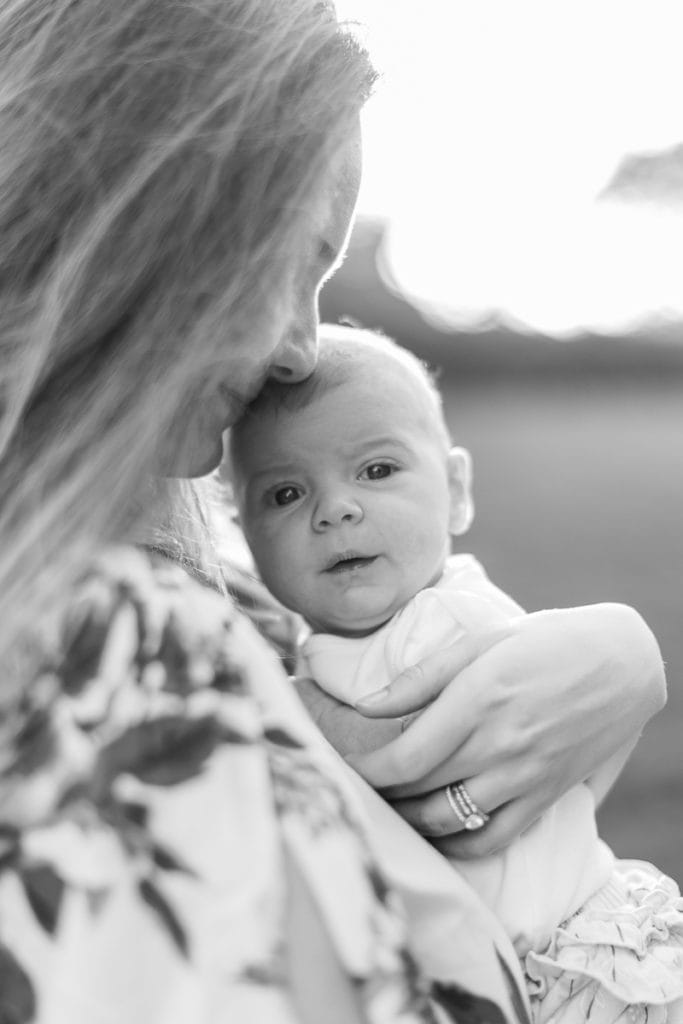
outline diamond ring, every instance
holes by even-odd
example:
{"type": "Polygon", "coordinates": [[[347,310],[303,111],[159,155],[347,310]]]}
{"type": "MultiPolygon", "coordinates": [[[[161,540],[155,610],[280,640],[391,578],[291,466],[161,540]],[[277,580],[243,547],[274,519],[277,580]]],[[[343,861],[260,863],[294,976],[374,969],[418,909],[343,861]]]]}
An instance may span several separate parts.
{"type": "Polygon", "coordinates": [[[478,807],[468,793],[463,783],[455,783],[445,787],[445,791],[450,807],[465,830],[473,831],[483,828],[491,817],[478,807]]]}

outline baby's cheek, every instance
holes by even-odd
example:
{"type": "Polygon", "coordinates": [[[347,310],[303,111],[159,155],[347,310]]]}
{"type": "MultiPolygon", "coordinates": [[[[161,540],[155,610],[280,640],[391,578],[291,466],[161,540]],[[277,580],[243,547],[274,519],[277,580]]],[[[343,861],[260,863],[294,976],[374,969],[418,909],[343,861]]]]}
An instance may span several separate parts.
{"type": "Polygon", "coordinates": [[[261,525],[252,523],[250,529],[245,532],[246,538],[262,579],[271,590],[273,589],[273,578],[277,576],[280,559],[278,554],[280,546],[272,533],[261,525]]]}
{"type": "Polygon", "coordinates": [[[404,563],[412,568],[412,572],[418,577],[419,584],[423,586],[430,582],[434,572],[440,568],[447,553],[447,531],[425,528],[425,524],[416,524],[416,529],[406,534],[404,544],[404,563]]]}
{"type": "Polygon", "coordinates": [[[434,524],[430,522],[424,515],[414,515],[403,521],[400,542],[407,557],[419,559],[440,548],[446,535],[445,531],[437,530],[434,524]]]}
{"type": "Polygon", "coordinates": [[[263,562],[266,562],[268,548],[267,537],[259,524],[252,521],[247,520],[244,527],[244,532],[247,543],[256,562],[260,569],[263,562]]]}
{"type": "Polygon", "coordinates": [[[305,565],[306,552],[296,534],[296,530],[283,526],[276,531],[272,531],[264,544],[264,561],[269,562],[270,569],[277,577],[280,586],[295,594],[298,592],[305,565]]]}

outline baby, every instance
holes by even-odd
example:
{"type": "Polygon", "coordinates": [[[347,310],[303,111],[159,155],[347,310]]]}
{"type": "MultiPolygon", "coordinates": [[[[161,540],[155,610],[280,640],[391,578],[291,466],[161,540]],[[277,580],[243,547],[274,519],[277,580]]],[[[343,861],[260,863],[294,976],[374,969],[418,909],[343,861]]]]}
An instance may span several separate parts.
{"type": "MultiPolygon", "coordinates": [[[[333,696],[350,704],[386,685],[408,666],[462,636],[508,622],[523,609],[490,582],[473,556],[451,553],[451,538],[467,531],[473,515],[470,457],[464,449],[451,446],[438,392],[420,360],[390,341],[365,331],[328,327],[323,330],[319,363],[311,378],[292,386],[270,381],[231,434],[230,450],[235,496],[249,546],[265,584],[284,605],[302,615],[310,629],[302,644],[303,671],[333,696]]],[[[598,836],[590,783],[570,789],[543,817],[504,851],[473,861],[457,862],[457,867],[501,919],[523,961],[536,1021],[578,1021],[683,1021],[683,902],[674,883],[648,864],[618,861],[598,836]]],[[[448,799],[461,827],[485,827],[487,815],[472,803],[464,786],[449,787],[448,799]]]]}

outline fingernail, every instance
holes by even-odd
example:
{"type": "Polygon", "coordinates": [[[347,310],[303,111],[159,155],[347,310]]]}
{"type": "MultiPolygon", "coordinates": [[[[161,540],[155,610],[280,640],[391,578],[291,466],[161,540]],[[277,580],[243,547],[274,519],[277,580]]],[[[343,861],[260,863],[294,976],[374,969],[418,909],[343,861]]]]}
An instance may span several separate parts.
{"type": "Polygon", "coordinates": [[[385,687],[366,696],[356,702],[355,707],[373,707],[385,700],[389,693],[389,688],[385,687]]]}

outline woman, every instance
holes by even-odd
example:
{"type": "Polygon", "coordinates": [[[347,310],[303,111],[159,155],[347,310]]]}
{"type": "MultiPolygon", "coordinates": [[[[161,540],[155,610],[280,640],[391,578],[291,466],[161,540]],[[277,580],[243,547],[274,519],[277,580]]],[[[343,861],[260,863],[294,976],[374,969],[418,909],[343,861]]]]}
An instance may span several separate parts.
{"type": "MultiPolygon", "coordinates": [[[[407,934],[396,896],[368,847],[362,801],[377,815],[393,813],[338,765],[292,697],[274,657],[236,608],[166,559],[129,546],[147,513],[150,475],[200,476],[218,464],[221,434],[268,375],[300,380],[316,362],[317,291],[344,248],[359,176],[358,113],[374,78],[366,56],[337,25],[327,4],[307,0],[17,0],[0,4],[0,310],[1,366],[0,570],[3,766],[0,784],[0,1007],[6,1020],[71,1023],[225,1021],[377,1022],[455,1020],[463,1009],[475,1019],[501,1019],[498,1007],[463,994],[463,982],[515,1018],[514,963],[495,923],[398,816],[391,817],[398,844],[421,843],[435,879],[430,907],[406,890],[407,934]]],[[[577,709],[573,718],[586,733],[593,713],[592,680],[601,676],[601,708],[630,710],[600,750],[609,753],[641,726],[662,698],[661,666],[649,633],[634,613],[605,609],[536,619],[535,657],[515,655],[514,637],[503,639],[467,669],[481,674],[491,715],[466,743],[450,721],[439,721],[433,741],[447,777],[486,778],[504,777],[515,816],[503,823],[497,842],[593,764],[542,693],[577,709]],[[516,748],[532,743],[546,781],[541,787],[520,772],[516,748]],[[584,763],[565,779],[549,768],[555,748],[584,763]],[[556,639],[565,671],[556,682],[556,639]],[[532,733],[528,706],[539,707],[532,733]]],[[[376,754],[367,776],[407,784],[406,816],[434,816],[434,796],[412,796],[441,784],[440,769],[411,749],[405,732],[407,776],[395,771],[396,747],[376,754]]],[[[424,666],[424,688],[430,695],[461,667],[453,651],[440,666],[424,666]]],[[[391,873],[400,889],[400,856],[391,873]]]]}

